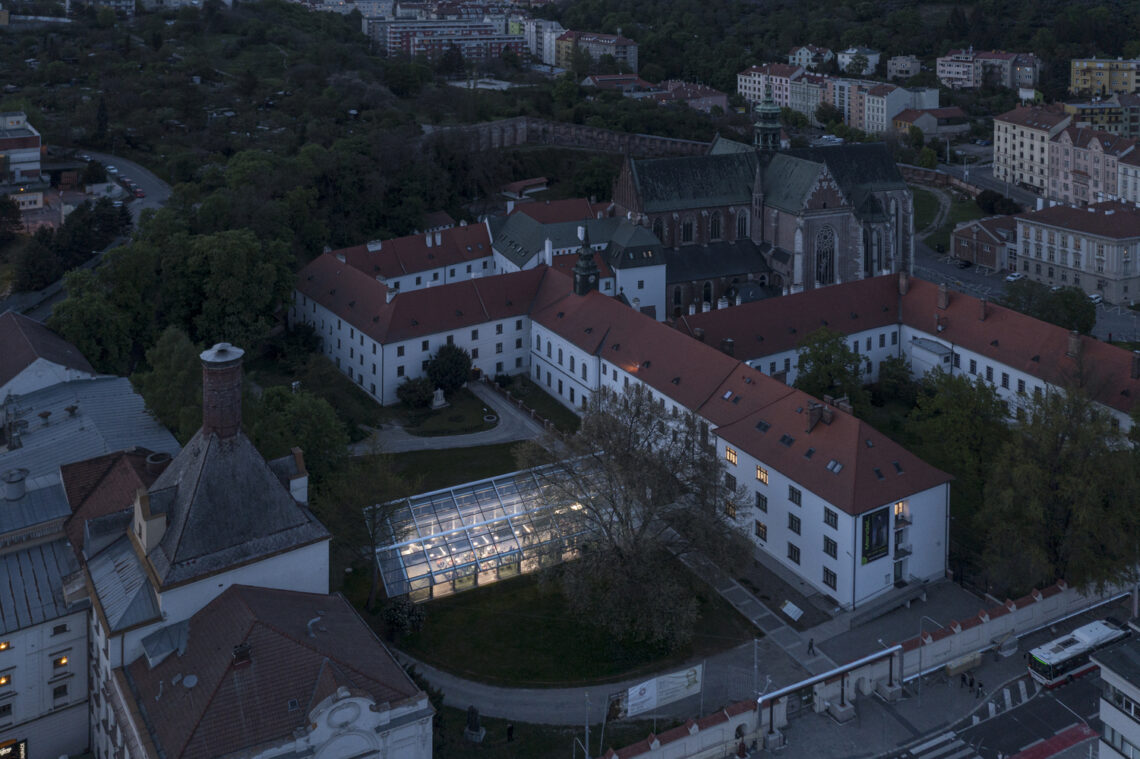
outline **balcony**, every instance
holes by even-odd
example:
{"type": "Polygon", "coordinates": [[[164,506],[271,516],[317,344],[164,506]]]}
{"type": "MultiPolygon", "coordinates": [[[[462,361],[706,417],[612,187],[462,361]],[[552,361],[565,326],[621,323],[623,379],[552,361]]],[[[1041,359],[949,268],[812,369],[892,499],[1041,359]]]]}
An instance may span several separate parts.
{"type": "Polygon", "coordinates": [[[895,522],[896,528],[900,527],[909,526],[913,524],[912,518],[910,514],[906,512],[895,512],[895,522]]]}
{"type": "Polygon", "coordinates": [[[895,548],[894,559],[900,559],[912,555],[912,544],[897,544],[895,548]]]}

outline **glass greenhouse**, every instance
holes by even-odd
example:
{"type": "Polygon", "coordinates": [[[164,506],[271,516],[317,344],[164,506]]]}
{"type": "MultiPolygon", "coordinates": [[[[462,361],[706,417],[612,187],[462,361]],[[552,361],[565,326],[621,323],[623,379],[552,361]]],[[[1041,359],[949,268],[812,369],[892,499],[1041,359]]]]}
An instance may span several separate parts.
{"type": "Polygon", "coordinates": [[[560,476],[555,470],[548,468],[522,471],[416,496],[379,507],[390,513],[380,531],[389,537],[377,551],[377,563],[388,596],[408,595],[417,600],[437,597],[509,577],[572,557],[588,527],[575,514],[583,508],[567,496],[566,489],[550,484],[550,476],[560,476]]]}

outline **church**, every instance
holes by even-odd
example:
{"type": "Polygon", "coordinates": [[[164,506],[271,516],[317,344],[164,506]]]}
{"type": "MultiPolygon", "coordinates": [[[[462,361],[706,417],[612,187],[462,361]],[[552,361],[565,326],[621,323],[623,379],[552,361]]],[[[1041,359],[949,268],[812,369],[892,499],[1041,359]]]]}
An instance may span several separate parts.
{"type": "Polygon", "coordinates": [[[753,146],[717,137],[706,155],[668,158],[638,159],[626,158],[612,192],[616,212],[651,229],[664,246],[669,270],[666,299],[673,317],[731,295],[746,278],[769,288],[772,293],[791,293],[911,269],[914,248],[912,196],[885,143],[853,144],[803,148],[782,148],[779,109],[769,97],[757,107],[753,146]]]}

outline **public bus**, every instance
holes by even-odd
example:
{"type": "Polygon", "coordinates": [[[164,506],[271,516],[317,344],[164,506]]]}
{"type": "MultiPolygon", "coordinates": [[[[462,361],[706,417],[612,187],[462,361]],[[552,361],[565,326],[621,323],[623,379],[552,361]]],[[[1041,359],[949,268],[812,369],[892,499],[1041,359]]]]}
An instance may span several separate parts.
{"type": "Polygon", "coordinates": [[[1104,621],[1096,621],[1080,627],[1065,635],[1033,649],[1028,653],[1028,669],[1032,678],[1047,688],[1051,688],[1074,679],[1096,668],[1090,658],[1091,654],[1128,636],[1130,630],[1104,621]]]}

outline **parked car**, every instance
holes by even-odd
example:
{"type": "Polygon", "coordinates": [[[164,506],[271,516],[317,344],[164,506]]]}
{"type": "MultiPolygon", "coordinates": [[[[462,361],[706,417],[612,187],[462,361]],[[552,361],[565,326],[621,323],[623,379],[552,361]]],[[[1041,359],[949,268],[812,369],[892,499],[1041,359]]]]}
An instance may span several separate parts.
{"type": "Polygon", "coordinates": [[[1088,296],[1090,301],[1095,305],[1099,305],[1103,303],[1104,299],[1102,294],[1098,293],[1093,293],[1088,296]]]}
{"type": "Polygon", "coordinates": [[[118,175],[119,171],[116,166],[111,165],[107,165],[105,168],[108,173],[114,175],[118,175]]]}
{"type": "Polygon", "coordinates": [[[1015,282],[1025,278],[1024,274],[1020,272],[1012,272],[1004,279],[1008,282],[1015,282]]]}
{"type": "Polygon", "coordinates": [[[957,259],[956,264],[957,268],[961,269],[965,269],[970,268],[973,264],[972,262],[966,259],[957,259]]]}
{"type": "Polygon", "coordinates": [[[134,188],[134,194],[136,198],[141,198],[145,197],[145,192],[140,188],[134,188]]]}

